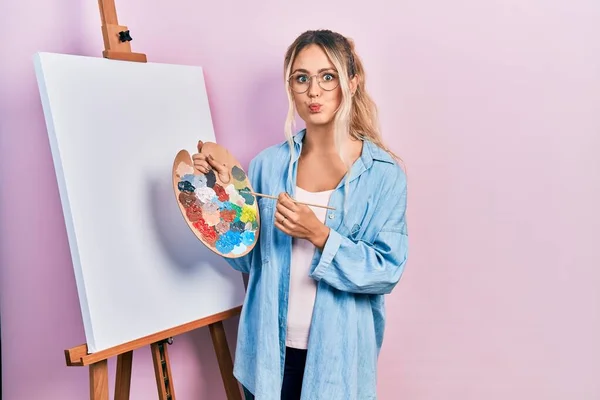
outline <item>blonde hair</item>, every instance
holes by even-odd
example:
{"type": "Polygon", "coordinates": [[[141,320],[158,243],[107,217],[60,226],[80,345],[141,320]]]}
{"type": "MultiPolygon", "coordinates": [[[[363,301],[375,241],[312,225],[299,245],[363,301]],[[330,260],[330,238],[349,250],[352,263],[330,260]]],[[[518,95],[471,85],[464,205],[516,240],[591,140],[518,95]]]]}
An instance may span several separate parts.
{"type": "Polygon", "coordinates": [[[287,83],[291,73],[291,68],[298,53],[304,48],[313,44],[320,46],[324,51],[338,72],[340,80],[340,87],[342,91],[342,100],[334,118],[334,136],[337,151],[349,170],[350,166],[343,153],[341,145],[346,136],[360,140],[369,140],[387,152],[395,159],[400,160],[383,142],[381,136],[376,105],[366,90],[365,71],[361,60],[355,52],[354,42],[338,33],[327,30],[311,30],[303,33],[288,47],[284,61],[284,78],[286,82],[288,101],[289,105],[284,127],[284,132],[291,151],[290,164],[294,155],[293,137],[295,126],[295,106],[291,89],[287,83]],[[359,78],[354,96],[350,90],[350,81],[356,74],[359,78]]]}

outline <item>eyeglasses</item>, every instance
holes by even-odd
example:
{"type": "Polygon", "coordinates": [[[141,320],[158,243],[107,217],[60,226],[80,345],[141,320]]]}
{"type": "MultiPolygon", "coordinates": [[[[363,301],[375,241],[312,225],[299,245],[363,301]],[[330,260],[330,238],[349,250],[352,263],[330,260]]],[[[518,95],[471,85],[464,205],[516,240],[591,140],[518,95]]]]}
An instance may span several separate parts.
{"type": "Polygon", "coordinates": [[[310,87],[312,80],[316,76],[318,84],[320,88],[326,91],[331,91],[337,88],[339,84],[339,78],[336,73],[330,72],[321,72],[321,73],[310,76],[306,74],[298,73],[293,75],[288,79],[288,83],[293,91],[300,94],[306,92],[310,87]]]}

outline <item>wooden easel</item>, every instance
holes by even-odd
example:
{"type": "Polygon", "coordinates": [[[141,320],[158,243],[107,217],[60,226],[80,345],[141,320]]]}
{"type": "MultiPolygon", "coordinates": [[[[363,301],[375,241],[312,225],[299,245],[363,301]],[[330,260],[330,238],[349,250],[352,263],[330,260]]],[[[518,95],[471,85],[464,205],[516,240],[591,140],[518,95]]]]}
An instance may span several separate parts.
{"type": "MultiPolygon", "coordinates": [[[[167,347],[175,336],[203,327],[208,326],[211,336],[223,382],[228,400],[241,400],[240,388],[233,374],[233,364],[222,321],[237,315],[242,311],[240,306],[226,311],[110,348],[90,354],[86,344],[65,350],[66,366],[89,366],[90,400],[109,400],[108,373],[108,359],[117,355],[116,375],[114,400],[129,400],[133,355],[133,350],[150,345],[153,359],[157,388],[160,400],[176,400],[167,347]]],[[[144,53],[133,53],[129,42],[132,40],[127,27],[119,25],[114,0],[98,0],[100,9],[105,50],[102,57],[117,60],[139,62],[148,62],[144,53]]]]}

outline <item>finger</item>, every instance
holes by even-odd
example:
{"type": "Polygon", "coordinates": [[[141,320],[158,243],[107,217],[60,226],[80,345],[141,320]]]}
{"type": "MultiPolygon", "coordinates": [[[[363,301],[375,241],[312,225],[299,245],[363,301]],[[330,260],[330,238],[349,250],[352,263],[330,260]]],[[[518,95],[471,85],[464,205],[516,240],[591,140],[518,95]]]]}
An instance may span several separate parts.
{"type": "Polygon", "coordinates": [[[194,167],[200,171],[201,172],[205,173],[205,174],[209,172],[211,168],[207,162],[203,160],[199,160],[194,162],[194,167]]]}
{"type": "Polygon", "coordinates": [[[293,236],[291,230],[289,229],[278,221],[276,219],[274,224],[275,226],[275,227],[282,231],[284,233],[290,236],[293,236]]]}
{"type": "Polygon", "coordinates": [[[213,154],[208,154],[207,159],[207,160],[214,169],[219,173],[224,173],[228,172],[228,169],[225,163],[220,162],[215,159],[212,155],[213,154]]]}
{"type": "Polygon", "coordinates": [[[274,215],[275,220],[279,222],[282,226],[284,226],[288,229],[294,229],[295,225],[294,221],[285,215],[281,213],[277,210],[274,215]]]}
{"type": "Polygon", "coordinates": [[[197,144],[197,149],[199,154],[200,153],[203,146],[203,143],[200,139],[197,144]]]}
{"type": "Polygon", "coordinates": [[[206,160],[207,157],[206,154],[198,153],[192,155],[192,159],[193,161],[200,160],[206,160]]]}
{"type": "Polygon", "coordinates": [[[281,218],[285,218],[295,223],[297,220],[297,216],[293,211],[289,209],[284,205],[280,203],[279,202],[276,206],[276,214],[278,214],[282,217],[278,219],[281,220],[281,218]]]}
{"type": "Polygon", "coordinates": [[[288,209],[295,212],[298,211],[298,206],[296,202],[285,192],[280,194],[278,201],[288,209]]]}
{"type": "Polygon", "coordinates": [[[204,155],[200,154],[194,154],[196,155],[192,156],[192,161],[195,162],[206,162],[208,165],[208,161],[204,155]]]}

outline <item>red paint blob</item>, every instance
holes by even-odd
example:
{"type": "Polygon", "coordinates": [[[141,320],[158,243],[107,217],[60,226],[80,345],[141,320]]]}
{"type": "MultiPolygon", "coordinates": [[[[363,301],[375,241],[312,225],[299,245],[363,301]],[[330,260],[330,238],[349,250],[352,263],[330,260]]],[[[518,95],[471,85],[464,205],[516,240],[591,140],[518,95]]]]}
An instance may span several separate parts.
{"type": "Polygon", "coordinates": [[[186,209],[186,213],[187,217],[190,222],[195,222],[201,220],[202,220],[202,211],[200,207],[196,204],[192,204],[186,209]]]}
{"type": "Polygon", "coordinates": [[[205,241],[211,245],[215,245],[217,238],[217,233],[213,227],[208,226],[202,218],[192,224],[201,233],[202,237],[205,241]]]}
{"type": "Polygon", "coordinates": [[[221,202],[224,202],[229,200],[229,196],[226,192],[224,188],[218,184],[215,184],[213,188],[213,189],[221,202]]]}
{"type": "Polygon", "coordinates": [[[226,222],[231,222],[235,219],[236,215],[236,211],[234,210],[222,210],[220,214],[221,215],[221,219],[226,222]]]}

